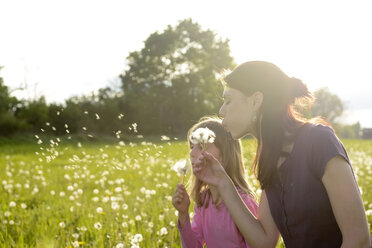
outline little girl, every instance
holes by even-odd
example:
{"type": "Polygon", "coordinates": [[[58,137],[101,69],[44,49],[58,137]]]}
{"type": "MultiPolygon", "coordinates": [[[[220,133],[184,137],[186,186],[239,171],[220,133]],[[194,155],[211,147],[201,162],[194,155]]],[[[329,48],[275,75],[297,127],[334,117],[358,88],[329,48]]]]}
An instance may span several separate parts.
{"type": "MultiPolygon", "coordinates": [[[[205,246],[215,248],[238,247],[250,247],[237,228],[229,212],[215,188],[201,181],[192,175],[191,194],[190,192],[191,199],[195,201],[193,222],[191,224],[188,211],[190,203],[190,198],[183,184],[178,184],[175,192],[173,196],[172,203],[179,213],[178,224],[177,224],[181,239],[183,248],[196,248],[205,246]]],[[[192,164],[196,162],[202,150],[202,144],[194,144],[195,142],[190,142],[190,138],[194,131],[200,128],[207,128],[214,132],[215,138],[213,143],[208,143],[204,149],[215,157],[222,165],[226,165],[225,169],[246,205],[249,210],[256,216],[258,207],[249,188],[247,183],[244,178],[244,168],[242,158],[241,144],[239,140],[234,140],[231,136],[223,127],[220,119],[212,117],[207,117],[202,119],[190,129],[187,136],[190,146],[190,159],[192,164]]]]}

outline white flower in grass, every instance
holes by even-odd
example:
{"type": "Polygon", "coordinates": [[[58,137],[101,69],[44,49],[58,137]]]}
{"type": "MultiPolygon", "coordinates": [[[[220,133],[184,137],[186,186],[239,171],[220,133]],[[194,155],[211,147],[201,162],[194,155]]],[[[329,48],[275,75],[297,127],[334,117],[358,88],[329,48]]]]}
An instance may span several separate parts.
{"type": "Polygon", "coordinates": [[[21,207],[22,209],[26,209],[27,207],[28,206],[24,203],[21,203],[21,207]]]}
{"type": "Polygon", "coordinates": [[[79,238],[79,234],[78,233],[74,233],[73,232],[72,237],[77,240],[79,238]]]}
{"type": "Polygon", "coordinates": [[[99,206],[96,210],[96,212],[100,214],[103,213],[103,209],[100,207],[99,206]]]}
{"type": "Polygon", "coordinates": [[[11,208],[16,207],[16,203],[13,201],[12,200],[9,204],[9,205],[11,208]]]}
{"type": "Polygon", "coordinates": [[[9,223],[9,225],[14,225],[14,221],[12,220],[10,220],[9,223]]]}
{"type": "Polygon", "coordinates": [[[98,222],[94,224],[94,227],[98,230],[100,230],[102,227],[101,223],[98,222]]]}
{"type": "Polygon", "coordinates": [[[78,241],[74,241],[73,243],[72,241],[72,246],[75,247],[79,247],[79,242],[78,241]]]}
{"type": "Polygon", "coordinates": [[[60,222],[59,225],[61,228],[65,228],[65,226],[66,226],[64,222],[60,222]]]}
{"type": "Polygon", "coordinates": [[[160,229],[160,236],[163,236],[168,234],[168,232],[166,228],[164,227],[160,229]]]}
{"type": "Polygon", "coordinates": [[[83,226],[79,229],[84,232],[88,230],[87,229],[85,226],[83,226]]]}
{"type": "Polygon", "coordinates": [[[366,214],[366,216],[372,216],[372,209],[370,209],[365,212],[366,214]]]}
{"type": "Polygon", "coordinates": [[[111,208],[114,210],[118,210],[120,207],[120,205],[116,202],[112,202],[111,204],[111,208]]]}
{"type": "Polygon", "coordinates": [[[134,235],[133,241],[136,242],[141,242],[143,240],[143,236],[141,234],[138,234],[134,235]]]}
{"type": "Polygon", "coordinates": [[[204,151],[206,149],[206,145],[209,143],[214,143],[215,137],[215,133],[209,129],[207,128],[197,128],[190,136],[190,142],[195,145],[195,144],[199,144],[202,145],[204,151]]]}

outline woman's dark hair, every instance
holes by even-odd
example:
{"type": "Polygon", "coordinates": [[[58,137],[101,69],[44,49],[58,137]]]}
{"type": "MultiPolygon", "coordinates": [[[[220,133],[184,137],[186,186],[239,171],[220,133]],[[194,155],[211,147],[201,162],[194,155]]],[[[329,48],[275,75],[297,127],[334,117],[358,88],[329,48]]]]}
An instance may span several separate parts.
{"type": "Polygon", "coordinates": [[[257,152],[253,164],[253,168],[260,183],[262,190],[270,185],[273,172],[275,171],[278,160],[282,151],[282,147],[284,143],[293,141],[298,128],[308,121],[302,118],[300,114],[294,109],[295,103],[300,103],[304,106],[311,106],[314,99],[307,87],[302,81],[296,78],[289,77],[274,64],[262,61],[254,61],[244,63],[238,66],[230,73],[223,78],[223,82],[229,87],[240,91],[249,96],[258,91],[262,93],[264,97],[261,107],[258,113],[258,120],[256,123],[257,137],[258,141],[257,152]]]}

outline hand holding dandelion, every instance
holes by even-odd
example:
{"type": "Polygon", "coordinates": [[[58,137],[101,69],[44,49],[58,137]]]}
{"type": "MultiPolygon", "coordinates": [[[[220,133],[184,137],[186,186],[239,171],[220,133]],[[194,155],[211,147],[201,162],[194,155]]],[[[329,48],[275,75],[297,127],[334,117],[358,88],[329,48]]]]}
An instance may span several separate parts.
{"type": "Polygon", "coordinates": [[[172,168],[172,169],[178,173],[181,177],[180,183],[183,184],[184,182],[184,176],[188,173],[189,169],[189,167],[187,162],[188,161],[184,159],[177,162],[172,168]]]}

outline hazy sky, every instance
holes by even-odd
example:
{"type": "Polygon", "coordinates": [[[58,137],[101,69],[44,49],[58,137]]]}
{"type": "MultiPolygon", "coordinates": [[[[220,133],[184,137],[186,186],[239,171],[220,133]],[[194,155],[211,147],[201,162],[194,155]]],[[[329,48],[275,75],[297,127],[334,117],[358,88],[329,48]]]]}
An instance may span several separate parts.
{"type": "Polygon", "coordinates": [[[343,100],[347,109],[344,121],[350,123],[360,121],[363,127],[372,127],[372,2],[356,0],[350,1],[298,1],[259,1],[227,1],[191,0],[185,1],[169,0],[146,1],[142,0],[130,1],[123,0],[119,1],[69,0],[60,1],[22,0],[0,0],[0,65],[4,67],[0,72],[9,88],[14,89],[27,83],[28,91],[13,91],[19,97],[32,98],[36,96],[45,95],[48,102],[60,102],[73,95],[87,94],[102,87],[118,84],[118,75],[125,69],[126,59],[130,52],[141,49],[144,42],[152,32],[164,30],[167,25],[177,25],[178,21],[187,18],[191,18],[199,23],[203,29],[210,29],[223,38],[229,38],[232,55],[238,63],[250,60],[265,60],[275,63],[289,75],[302,79],[313,90],[326,86],[343,100]]]}

